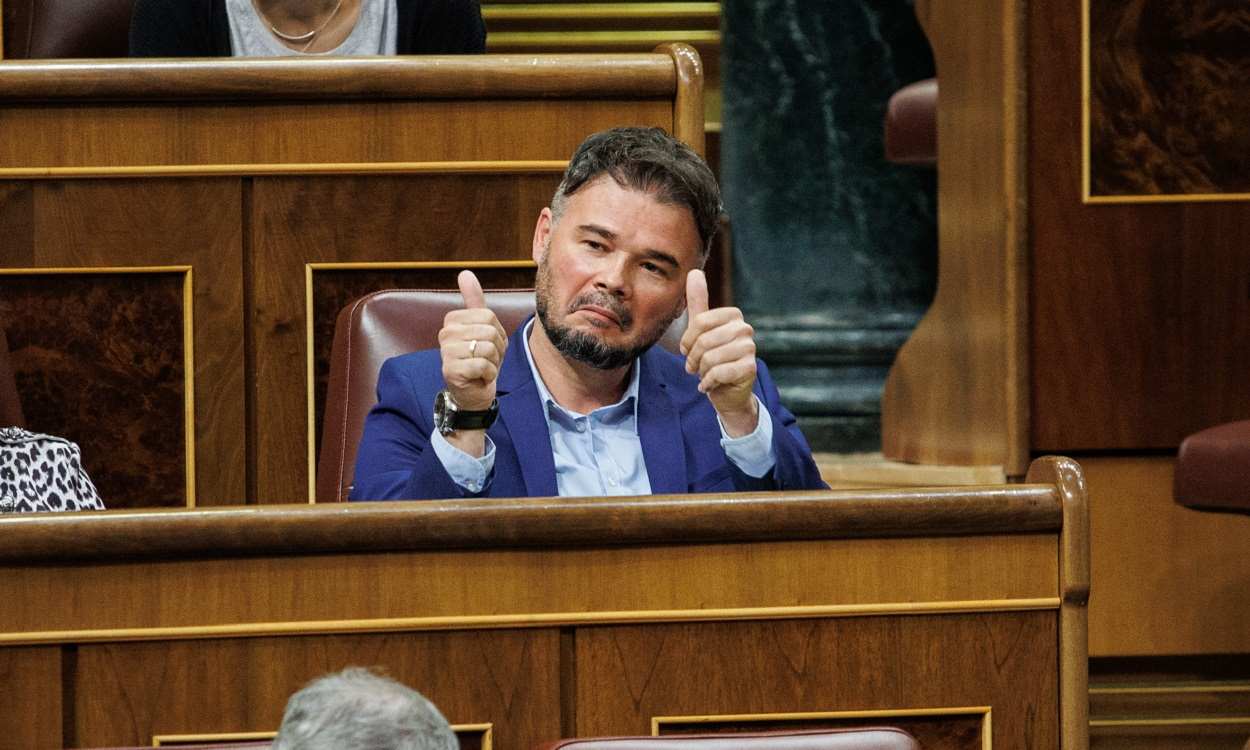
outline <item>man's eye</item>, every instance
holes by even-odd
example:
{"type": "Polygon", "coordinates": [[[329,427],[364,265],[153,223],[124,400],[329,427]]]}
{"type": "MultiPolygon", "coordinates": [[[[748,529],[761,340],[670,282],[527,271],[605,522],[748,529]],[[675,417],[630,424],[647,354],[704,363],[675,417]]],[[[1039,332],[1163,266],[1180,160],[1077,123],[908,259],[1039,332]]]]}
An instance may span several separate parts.
{"type": "Polygon", "coordinates": [[[668,274],[667,269],[654,263],[646,262],[643,265],[644,270],[659,276],[667,278],[668,274]]]}
{"type": "Polygon", "coordinates": [[[601,243],[597,241],[591,240],[585,240],[584,244],[591,249],[597,251],[601,251],[605,249],[605,246],[601,243]]]}

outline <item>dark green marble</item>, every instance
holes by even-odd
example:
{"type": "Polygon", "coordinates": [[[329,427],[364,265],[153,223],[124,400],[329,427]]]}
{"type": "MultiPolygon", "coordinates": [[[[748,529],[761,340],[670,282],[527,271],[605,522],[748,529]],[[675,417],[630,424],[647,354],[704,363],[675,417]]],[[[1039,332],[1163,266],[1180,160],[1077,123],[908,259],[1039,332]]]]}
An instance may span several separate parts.
{"type": "Polygon", "coordinates": [[[934,75],[932,53],[916,21],[912,4],[903,0],[834,0],[806,3],[778,0],[725,0],[722,5],[723,89],[722,179],[727,209],[733,223],[736,301],[756,329],[760,353],[778,381],[782,394],[818,450],[847,451],[880,450],[880,392],[893,357],[933,297],[936,274],[936,180],[933,171],[891,165],[884,160],[882,126],[888,96],[905,84],[934,75]]]}

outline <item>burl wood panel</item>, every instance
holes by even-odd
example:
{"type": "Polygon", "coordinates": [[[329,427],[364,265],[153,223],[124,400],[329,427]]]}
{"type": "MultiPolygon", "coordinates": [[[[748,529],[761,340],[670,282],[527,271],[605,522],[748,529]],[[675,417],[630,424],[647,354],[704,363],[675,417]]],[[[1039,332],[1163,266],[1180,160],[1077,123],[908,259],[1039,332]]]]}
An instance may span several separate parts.
{"type": "Polygon", "coordinates": [[[1250,417],[1250,391],[1243,376],[1250,370],[1250,253],[1243,228],[1250,224],[1250,203],[1084,205],[1081,196],[1080,129],[1080,1],[1029,5],[1029,122],[1030,280],[1031,439],[1033,451],[1174,448],[1185,435],[1215,423],[1250,417]]]}
{"type": "MultiPolygon", "coordinates": [[[[561,174],[553,173],[505,175],[445,174],[402,176],[280,178],[255,178],[251,193],[250,275],[256,300],[249,344],[255,364],[256,419],[251,448],[257,468],[253,496],[261,502],[288,502],[306,497],[308,476],[305,299],[305,263],[530,260],[533,225],[539,212],[549,201],[561,174]]],[[[331,292],[336,283],[318,281],[327,272],[337,279],[371,279],[365,271],[314,271],[314,335],[326,336],[327,347],[313,349],[324,361],[332,335],[333,318],[355,291],[373,291],[383,278],[354,282],[345,293],[331,292]],[[323,301],[322,292],[333,295],[323,301]]],[[[513,272],[498,277],[484,272],[484,278],[510,284],[526,275],[513,272]]],[[[413,283],[445,278],[415,275],[413,283]]]]}
{"type": "Polygon", "coordinates": [[[0,649],[0,694],[8,708],[0,710],[0,747],[12,748],[53,749],[62,747],[62,655],[60,647],[29,647],[23,648],[0,649]]]}
{"type": "Polygon", "coordinates": [[[1237,193],[1250,193],[1250,56],[1250,6],[1218,0],[1197,0],[1181,3],[1164,0],[1101,0],[1089,4],[1090,64],[1090,183],[1093,196],[1237,193]]]}
{"type": "Polygon", "coordinates": [[[84,467],[108,508],[185,505],[186,474],[183,302],[184,273],[134,274],[0,275],[0,318],[6,326],[14,372],[29,430],[65,437],[80,445],[84,467]]]}
{"type": "MultiPolygon", "coordinates": [[[[316,455],[320,456],[326,392],[336,320],[339,312],[351,302],[372,292],[387,289],[457,289],[457,268],[438,269],[352,270],[316,270],[313,275],[313,346],[315,379],[316,455]]],[[[535,270],[528,268],[479,268],[474,270],[485,289],[526,288],[533,287],[535,270]]]]}
{"type": "Polygon", "coordinates": [[[288,696],[315,677],[351,666],[373,667],[414,688],[432,700],[452,724],[493,723],[493,745],[500,750],[526,750],[559,735],[559,634],[556,630],[416,633],[112,644],[80,647],[75,675],[74,740],[80,746],[136,745],[150,743],[154,735],[277,730],[288,696]]]}
{"type": "MultiPolygon", "coordinates": [[[[579,735],[647,734],[654,716],[922,709],[991,706],[994,748],[1054,748],[1058,742],[1058,677],[1054,656],[1057,622],[1053,612],[976,615],[878,617],[772,622],[584,628],[577,632],[577,722],[579,735]]],[[[966,731],[966,716],[947,732],[938,726],[926,731],[931,748],[982,748],[981,742],[966,731]]],[[[870,718],[861,724],[891,724],[889,719],[870,718]]]]}
{"type": "MultiPolygon", "coordinates": [[[[197,354],[195,375],[197,504],[237,500],[244,496],[243,431],[243,330],[241,222],[241,191],[238,179],[60,180],[0,183],[0,225],[5,229],[0,262],[7,268],[193,267],[194,348],[197,354]]],[[[160,471],[181,470],[184,409],[180,396],[172,410],[140,411],[132,394],[121,401],[96,401],[78,412],[87,420],[82,430],[105,436],[118,432],[131,442],[154,429],[176,432],[176,441],[160,448],[178,456],[161,462],[160,471]]],[[[96,314],[46,327],[48,333],[76,325],[96,348],[104,341],[128,369],[135,365],[123,353],[127,348],[141,351],[169,347],[166,356],[182,370],[182,289],[179,275],[177,303],[161,306],[161,319],[129,329],[132,339],[106,339],[96,327],[108,319],[96,314]]],[[[147,302],[140,288],[143,276],[127,275],[125,283],[114,282],[115,276],[46,277],[54,281],[41,292],[56,296],[62,279],[81,278],[89,286],[109,283],[121,311],[147,302]]],[[[111,508],[185,500],[182,477],[165,492],[112,493],[104,497],[111,508]]],[[[108,464],[123,468],[131,462],[132,445],[110,438],[108,464]]],[[[56,357],[81,359],[72,349],[57,350],[56,357]]],[[[136,457],[149,455],[146,446],[136,457]]]]}

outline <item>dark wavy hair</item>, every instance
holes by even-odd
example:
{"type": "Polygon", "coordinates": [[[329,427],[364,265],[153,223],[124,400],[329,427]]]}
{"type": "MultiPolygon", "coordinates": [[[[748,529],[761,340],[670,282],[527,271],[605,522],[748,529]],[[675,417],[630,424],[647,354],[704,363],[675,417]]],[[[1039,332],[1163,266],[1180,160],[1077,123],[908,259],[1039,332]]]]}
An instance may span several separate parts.
{"type": "Polygon", "coordinates": [[[588,137],[575,152],[553,197],[551,207],[555,222],[561,217],[568,197],[592,180],[605,173],[623,187],[652,193],[660,202],[688,207],[696,224],[702,244],[700,260],[706,260],[723,210],[718,184],[706,162],[688,146],[659,128],[623,127],[599,132],[588,137]]]}

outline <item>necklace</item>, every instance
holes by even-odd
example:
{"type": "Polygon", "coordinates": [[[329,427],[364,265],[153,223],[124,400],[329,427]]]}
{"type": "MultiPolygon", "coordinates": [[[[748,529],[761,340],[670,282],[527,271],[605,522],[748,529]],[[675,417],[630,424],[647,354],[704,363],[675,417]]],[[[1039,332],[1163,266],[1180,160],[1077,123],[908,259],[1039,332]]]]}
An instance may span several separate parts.
{"type": "Polygon", "coordinates": [[[304,42],[308,43],[299,51],[304,52],[310,47],[318,34],[326,28],[335,17],[343,4],[343,0],[338,0],[332,11],[318,27],[303,34],[294,35],[284,33],[271,23],[266,16],[257,7],[257,11],[270,27],[272,34],[285,41],[295,43],[304,42]]]}

